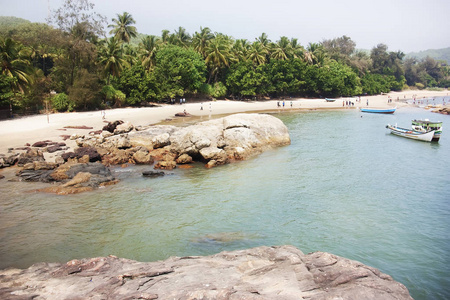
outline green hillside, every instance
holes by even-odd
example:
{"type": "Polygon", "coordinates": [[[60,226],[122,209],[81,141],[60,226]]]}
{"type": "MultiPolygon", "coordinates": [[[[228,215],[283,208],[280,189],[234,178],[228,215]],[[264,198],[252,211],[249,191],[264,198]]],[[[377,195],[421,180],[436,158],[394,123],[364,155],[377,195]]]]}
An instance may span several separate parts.
{"type": "Polygon", "coordinates": [[[428,56],[436,60],[441,60],[446,61],[450,66],[450,47],[446,48],[440,49],[431,49],[423,51],[417,52],[412,52],[407,54],[406,57],[414,57],[420,59],[426,58],[428,56]]]}

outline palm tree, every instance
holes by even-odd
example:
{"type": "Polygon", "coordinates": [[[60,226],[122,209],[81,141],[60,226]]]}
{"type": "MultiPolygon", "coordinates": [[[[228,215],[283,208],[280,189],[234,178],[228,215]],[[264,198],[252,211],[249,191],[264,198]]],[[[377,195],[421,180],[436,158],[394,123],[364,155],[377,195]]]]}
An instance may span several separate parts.
{"type": "Polygon", "coordinates": [[[191,40],[191,39],[190,35],[186,32],[186,29],[180,26],[177,32],[177,29],[172,37],[173,37],[173,43],[179,46],[183,47],[187,47],[189,44],[191,40]]]}
{"type": "Polygon", "coordinates": [[[231,50],[234,58],[238,61],[245,61],[247,58],[249,54],[250,48],[253,46],[245,39],[239,39],[234,42],[234,43],[231,50]]]}
{"type": "Polygon", "coordinates": [[[263,47],[268,47],[270,43],[271,42],[266,33],[262,33],[261,36],[256,39],[259,43],[260,42],[263,47]]]}
{"type": "Polygon", "coordinates": [[[142,66],[148,71],[151,71],[155,65],[156,61],[155,60],[157,49],[158,51],[159,38],[153,35],[152,35],[144,37],[140,45],[140,55],[139,55],[142,62],[142,66]]]}
{"type": "Polygon", "coordinates": [[[214,36],[211,32],[211,30],[207,27],[204,28],[200,27],[200,33],[196,32],[195,33],[192,40],[192,45],[194,48],[194,50],[201,54],[204,57],[206,57],[205,52],[208,42],[214,38],[214,36]]]}
{"type": "Polygon", "coordinates": [[[307,48],[307,52],[305,54],[305,61],[311,64],[322,64],[325,58],[325,52],[323,47],[321,44],[313,43],[309,43],[307,48]]]}
{"type": "Polygon", "coordinates": [[[162,30],[162,32],[161,39],[162,43],[167,44],[169,41],[170,35],[170,31],[168,30],[162,30]]]}
{"type": "Polygon", "coordinates": [[[287,60],[290,56],[290,42],[288,38],[284,36],[280,38],[280,39],[276,44],[272,44],[271,46],[272,50],[271,57],[275,59],[282,60],[287,60]]]}
{"type": "Polygon", "coordinates": [[[117,19],[113,17],[112,21],[116,24],[112,24],[108,25],[109,28],[113,28],[110,32],[110,34],[114,34],[115,37],[121,40],[126,43],[129,43],[132,37],[136,37],[137,35],[137,28],[131,25],[136,23],[132,16],[129,13],[125,12],[121,15],[117,14],[117,19]]]}
{"type": "Polygon", "coordinates": [[[254,64],[259,65],[264,64],[266,61],[266,57],[268,53],[268,50],[259,42],[254,42],[248,52],[248,59],[254,63],[254,64]]]}
{"type": "Polygon", "coordinates": [[[111,76],[118,77],[122,71],[124,67],[128,65],[127,61],[123,58],[123,48],[121,42],[114,37],[111,37],[99,51],[99,62],[103,67],[103,71],[107,79],[107,85],[109,85],[111,76]]]}
{"type": "MultiPolygon", "coordinates": [[[[13,92],[14,96],[18,93],[23,93],[26,87],[28,87],[32,82],[32,69],[28,60],[24,58],[26,56],[25,51],[29,55],[31,51],[28,51],[19,44],[15,42],[12,39],[8,38],[4,40],[0,40],[0,74],[4,75],[12,79],[10,85],[11,83],[11,91],[13,92]]],[[[10,98],[10,113],[12,118],[12,98],[10,98]]]]}
{"type": "Polygon", "coordinates": [[[232,57],[231,52],[231,45],[229,37],[219,34],[209,42],[205,52],[206,56],[205,63],[209,66],[211,71],[210,73],[210,77],[208,81],[209,83],[213,74],[215,77],[215,83],[217,80],[218,74],[223,67],[229,67],[229,62],[232,57]]]}
{"type": "Polygon", "coordinates": [[[290,41],[293,58],[303,58],[304,56],[305,49],[299,43],[297,38],[291,38],[291,41],[290,41]]]}
{"type": "Polygon", "coordinates": [[[15,42],[12,39],[8,38],[4,40],[0,40],[0,62],[1,74],[5,75],[9,77],[13,78],[12,87],[13,92],[23,92],[26,87],[32,82],[31,73],[30,62],[24,58],[26,54],[30,54],[28,51],[19,44],[15,42]]]}

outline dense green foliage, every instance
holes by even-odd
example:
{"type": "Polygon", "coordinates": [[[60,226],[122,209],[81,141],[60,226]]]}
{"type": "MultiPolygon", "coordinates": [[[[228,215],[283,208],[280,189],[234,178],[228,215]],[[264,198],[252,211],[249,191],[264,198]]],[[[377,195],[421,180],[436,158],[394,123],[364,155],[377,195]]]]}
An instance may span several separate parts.
{"type": "Polygon", "coordinates": [[[55,111],[81,110],[144,104],[153,101],[168,101],[174,98],[214,98],[255,99],[304,96],[323,97],[353,96],[363,94],[377,94],[410,87],[417,88],[447,87],[450,82],[450,70],[446,64],[429,57],[421,59],[407,57],[401,52],[390,52],[385,44],[376,45],[370,52],[356,51],[356,44],[347,36],[310,44],[304,47],[294,38],[282,37],[274,42],[264,33],[253,42],[245,40],[236,40],[222,33],[214,33],[207,27],[191,35],[182,26],[173,32],[164,29],[160,36],[150,36],[137,33],[133,16],[125,12],[118,15],[107,26],[105,18],[94,12],[94,6],[87,0],[65,0],[63,6],[53,13],[50,25],[30,22],[12,17],[0,17],[0,109],[12,106],[15,112],[36,112],[42,109],[45,103],[50,103],[55,111]],[[112,37],[105,38],[106,24],[112,37]]]}

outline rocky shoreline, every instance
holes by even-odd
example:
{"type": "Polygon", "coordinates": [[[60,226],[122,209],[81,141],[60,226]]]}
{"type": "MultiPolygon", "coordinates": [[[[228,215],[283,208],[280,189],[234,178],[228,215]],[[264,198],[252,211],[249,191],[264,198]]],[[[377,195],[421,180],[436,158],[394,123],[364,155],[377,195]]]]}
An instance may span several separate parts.
{"type": "Polygon", "coordinates": [[[117,183],[108,167],[114,165],[136,164],[153,166],[154,169],[171,170],[178,167],[189,168],[191,163],[195,161],[204,163],[206,167],[210,168],[240,160],[244,160],[271,148],[291,144],[288,129],[278,118],[265,114],[235,114],[223,118],[202,122],[185,127],[179,127],[167,125],[135,126],[128,122],[116,121],[104,126],[102,130],[92,131],[86,135],[71,135],[70,139],[76,141],[77,148],[72,151],[63,143],[57,143],[50,141],[42,141],[16,149],[11,153],[0,156],[0,168],[18,165],[21,169],[16,173],[18,181],[37,181],[55,184],[39,191],[61,194],[70,194],[88,191],[103,186],[117,183]],[[57,154],[54,162],[45,161],[44,152],[57,154]]]}
{"type": "Polygon", "coordinates": [[[378,299],[389,300],[412,299],[406,287],[380,271],[361,263],[323,252],[317,252],[306,254],[292,246],[267,247],[263,246],[251,249],[225,252],[210,256],[172,257],[164,261],[150,262],[140,262],[111,256],[69,261],[65,264],[57,263],[38,263],[26,269],[9,269],[0,271],[0,298],[13,300],[26,299],[378,299]]]}

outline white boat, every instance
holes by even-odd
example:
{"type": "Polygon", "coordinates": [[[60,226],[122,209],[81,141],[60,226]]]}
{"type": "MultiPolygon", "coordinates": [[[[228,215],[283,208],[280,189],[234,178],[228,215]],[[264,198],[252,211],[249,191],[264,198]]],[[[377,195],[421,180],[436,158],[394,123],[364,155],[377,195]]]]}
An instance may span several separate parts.
{"type": "Polygon", "coordinates": [[[390,130],[392,134],[412,139],[424,141],[431,142],[434,136],[435,131],[423,132],[413,131],[415,130],[409,129],[401,128],[395,125],[389,125],[389,124],[385,127],[390,130]]]}
{"type": "Polygon", "coordinates": [[[413,120],[412,123],[412,129],[415,131],[424,133],[425,132],[434,131],[433,141],[439,141],[442,131],[442,123],[444,122],[438,121],[431,121],[427,119],[423,119],[425,120],[413,120]]]}

